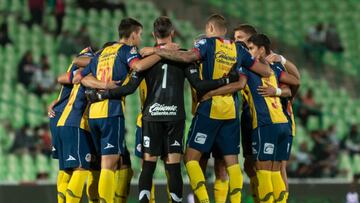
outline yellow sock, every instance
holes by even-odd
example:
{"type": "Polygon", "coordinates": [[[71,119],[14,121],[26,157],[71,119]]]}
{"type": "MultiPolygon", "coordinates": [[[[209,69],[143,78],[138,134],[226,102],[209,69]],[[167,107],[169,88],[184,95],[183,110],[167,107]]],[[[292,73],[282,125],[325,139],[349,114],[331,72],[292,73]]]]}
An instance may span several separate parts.
{"type": "Polygon", "coordinates": [[[276,202],[279,203],[286,203],[285,192],[286,194],[286,186],[281,175],[280,171],[273,171],[271,174],[272,183],[274,192],[274,197],[276,202]]]}
{"type": "Polygon", "coordinates": [[[65,200],[62,200],[62,198],[59,192],[59,190],[62,180],[63,176],[65,172],[63,170],[59,170],[57,178],[57,196],[58,202],[61,202],[65,200]]]}
{"type": "Polygon", "coordinates": [[[83,170],[78,170],[74,171],[68,184],[68,186],[66,192],[66,203],[79,203],[81,199],[84,185],[89,173],[89,171],[83,170]]]}
{"type": "Polygon", "coordinates": [[[127,197],[129,193],[129,188],[132,176],[133,176],[133,172],[131,168],[126,168],[118,170],[117,170],[115,174],[115,197],[114,202],[117,203],[126,203],[127,197]]]}
{"type": "Polygon", "coordinates": [[[155,186],[153,182],[152,185],[150,197],[150,201],[148,202],[152,203],[155,203],[155,186]]]}
{"type": "Polygon", "coordinates": [[[252,176],[254,177],[250,177],[250,188],[251,192],[254,202],[255,203],[259,203],[260,201],[259,202],[258,191],[258,181],[257,176],[252,176]]]}
{"type": "Polygon", "coordinates": [[[69,182],[71,177],[71,173],[69,172],[67,172],[63,171],[61,181],[58,186],[58,203],[65,203],[66,201],[66,192],[68,185],[69,182]]]}
{"type": "Polygon", "coordinates": [[[289,192],[287,190],[285,193],[285,197],[284,197],[287,203],[287,201],[289,196],[289,192]]]}
{"type": "Polygon", "coordinates": [[[227,167],[227,172],[229,176],[229,188],[230,192],[229,193],[230,197],[230,202],[233,203],[237,203],[241,202],[241,195],[243,184],[243,178],[240,166],[239,164],[237,164],[227,167]]]}
{"type": "Polygon", "coordinates": [[[100,174],[100,171],[90,171],[90,172],[88,176],[87,185],[86,190],[89,202],[90,203],[97,203],[99,202],[98,185],[99,178],[100,174]]]}
{"type": "Polygon", "coordinates": [[[259,170],[255,172],[258,180],[258,196],[261,203],[272,203],[274,202],[273,191],[273,187],[271,175],[271,171],[265,170],[259,170]]]}
{"type": "Polygon", "coordinates": [[[204,175],[198,161],[190,161],[186,163],[186,167],[190,181],[191,186],[194,192],[198,199],[201,203],[209,203],[209,197],[206,188],[204,175]]]}
{"type": "Polygon", "coordinates": [[[214,198],[216,203],[224,203],[226,202],[229,186],[229,181],[227,180],[216,179],[214,183],[214,198]]]}
{"type": "Polygon", "coordinates": [[[115,190],[115,175],[114,171],[107,169],[101,169],[99,181],[99,186],[98,190],[99,192],[100,202],[107,203],[113,203],[115,194],[114,192],[115,190]]]}

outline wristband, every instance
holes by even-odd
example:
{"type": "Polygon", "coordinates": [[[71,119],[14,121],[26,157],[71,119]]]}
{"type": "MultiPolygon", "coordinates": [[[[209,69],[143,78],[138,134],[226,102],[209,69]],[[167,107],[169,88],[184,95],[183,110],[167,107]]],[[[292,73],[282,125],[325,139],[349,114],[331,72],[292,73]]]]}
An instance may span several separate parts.
{"type": "Polygon", "coordinates": [[[281,64],[284,65],[285,65],[286,61],[287,61],[286,58],[281,55],[280,56],[281,60],[281,64]]]}
{"type": "Polygon", "coordinates": [[[282,92],[281,88],[276,88],[276,92],[275,95],[277,96],[281,96],[282,92]]]}

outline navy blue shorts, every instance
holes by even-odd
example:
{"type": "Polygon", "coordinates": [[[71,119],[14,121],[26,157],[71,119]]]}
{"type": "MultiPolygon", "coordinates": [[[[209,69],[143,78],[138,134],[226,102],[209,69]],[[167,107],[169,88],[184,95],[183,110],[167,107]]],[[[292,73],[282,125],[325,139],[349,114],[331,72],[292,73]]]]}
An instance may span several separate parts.
{"type": "Polygon", "coordinates": [[[112,155],[117,154],[119,155],[124,153],[125,145],[124,141],[125,127],[125,121],[123,116],[118,116],[116,117],[112,117],[96,119],[89,119],[89,124],[93,141],[97,150],[98,154],[103,155],[112,155]]]}
{"type": "Polygon", "coordinates": [[[243,110],[242,114],[241,115],[241,141],[243,156],[245,158],[252,157],[252,141],[251,137],[252,131],[252,122],[249,108],[248,110],[243,110]]]}
{"type": "Polygon", "coordinates": [[[58,150],[57,148],[59,140],[58,139],[58,131],[57,124],[59,119],[61,115],[61,112],[55,112],[55,116],[52,118],[50,118],[50,129],[52,137],[52,156],[54,159],[58,159],[59,155],[58,154],[58,150]]]}
{"type": "Polygon", "coordinates": [[[136,126],[135,139],[135,148],[134,152],[135,156],[136,156],[141,159],[143,159],[142,142],[142,128],[138,126],[136,126]]]}
{"type": "Polygon", "coordinates": [[[291,131],[290,131],[288,123],[282,124],[274,124],[263,126],[257,128],[252,131],[252,140],[253,156],[255,160],[260,161],[280,161],[287,160],[289,156],[290,150],[289,136],[291,136],[291,131]]]}
{"type": "Polygon", "coordinates": [[[60,142],[59,147],[61,148],[61,152],[62,156],[59,157],[59,161],[63,163],[65,169],[83,168],[86,169],[99,170],[99,161],[100,159],[96,156],[96,152],[95,147],[92,142],[91,136],[89,132],[77,127],[63,126],[58,127],[59,137],[60,142]]]}
{"type": "Polygon", "coordinates": [[[238,118],[234,119],[226,120],[222,120],[212,119],[207,116],[200,114],[196,114],[192,121],[188,136],[187,145],[189,147],[197,150],[203,153],[211,152],[213,145],[217,147],[218,151],[222,156],[229,155],[235,155],[240,153],[240,122],[238,118]]]}

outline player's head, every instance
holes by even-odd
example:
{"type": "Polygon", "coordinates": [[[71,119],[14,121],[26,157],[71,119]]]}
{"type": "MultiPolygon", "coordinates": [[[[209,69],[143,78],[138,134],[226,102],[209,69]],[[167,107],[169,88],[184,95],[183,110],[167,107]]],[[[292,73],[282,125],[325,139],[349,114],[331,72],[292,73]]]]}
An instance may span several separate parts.
{"type": "Polygon", "coordinates": [[[208,37],[225,36],[227,32],[227,23],[225,19],[222,15],[218,14],[213,14],[207,19],[205,29],[206,36],[208,37]]]}
{"type": "Polygon", "coordinates": [[[253,57],[257,58],[265,57],[270,54],[271,50],[270,51],[271,42],[269,38],[264,34],[254,34],[256,35],[252,35],[248,40],[248,45],[249,51],[253,57]]]}
{"type": "Polygon", "coordinates": [[[142,24],[138,21],[132,18],[126,18],[122,19],[118,27],[119,38],[128,40],[131,44],[136,46],[140,46],[141,42],[142,28],[143,28],[142,24]]]}
{"type": "Polygon", "coordinates": [[[234,31],[234,40],[236,41],[240,41],[245,43],[246,44],[248,43],[248,39],[253,35],[258,33],[257,32],[256,30],[253,26],[246,24],[240,24],[239,26],[235,27],[233,31],[234,31]]]}
{"type": "Polygon", "coordinates": [[[172,38],[174,36],[174,32],[175,30],[173,25],[170,19],[166,16],[160,16],[154,21],[153,26],[153,37],[156,39],[164,39],[170,37],[172,38]]]}

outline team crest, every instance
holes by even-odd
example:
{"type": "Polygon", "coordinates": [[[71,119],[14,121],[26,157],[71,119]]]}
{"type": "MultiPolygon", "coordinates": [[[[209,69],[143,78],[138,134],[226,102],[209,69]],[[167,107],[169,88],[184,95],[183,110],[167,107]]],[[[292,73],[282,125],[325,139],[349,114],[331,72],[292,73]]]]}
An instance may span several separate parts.
{"type": "Polygon", "coordinates": [[[136,48],[137,47],[133,47],[130,51],[130,54],[137,54],[138,52],[136,48]]]}

